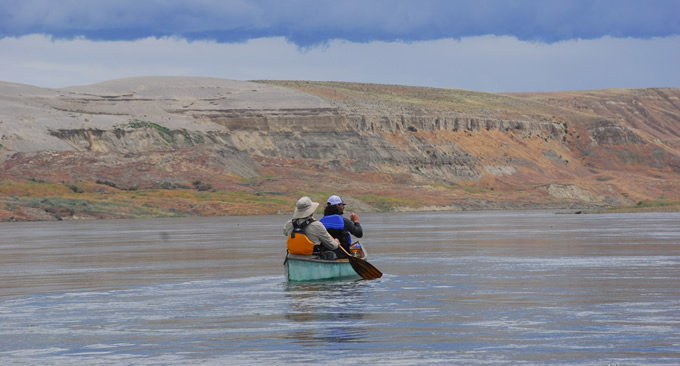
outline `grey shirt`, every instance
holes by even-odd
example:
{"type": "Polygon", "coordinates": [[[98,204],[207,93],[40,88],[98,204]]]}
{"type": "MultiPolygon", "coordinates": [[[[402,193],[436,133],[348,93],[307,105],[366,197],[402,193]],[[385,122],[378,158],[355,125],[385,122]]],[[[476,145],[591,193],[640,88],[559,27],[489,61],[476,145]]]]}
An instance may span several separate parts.
{"type": "MultiPolygon", "coordinates": [[[[324,226],[320,221],[314,221],[305,228],[305,233],[310,240],[316,245],[321,245],[327,250],[333,250],[338,248],[338,245],[334,238],[329,234],[324,226]]],[[[292,219],[284,224],[283,231],[284,235],[288,237],[292,233],[293,229],[292,219]]],[[[300,221],[298,222],[303,222],[308,218],[304,218],[300,219],[294,219],[300,221]]]]}

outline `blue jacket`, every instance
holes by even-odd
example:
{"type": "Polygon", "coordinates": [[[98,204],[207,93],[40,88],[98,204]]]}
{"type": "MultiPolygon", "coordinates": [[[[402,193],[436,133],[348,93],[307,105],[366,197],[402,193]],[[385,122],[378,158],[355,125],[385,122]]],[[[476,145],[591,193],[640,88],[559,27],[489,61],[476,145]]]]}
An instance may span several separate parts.
{"type": "MultiPolygon", "coordinates": [[[[360,223],[354,223],[349,219],[337,214],[325,216],[319,220],[326,228],[329,234],[333,237],[338,239],[345,250],[349,251],[349,249],[351,242],[351,234],[358,238],[363,237],[363,231],[360,223]]],[[[339,248],[336,251],[338,258],[344,258],[346,256],[339,248]]]]}
{"type": "Polygon", "coordinates": [[[320,219],[321,223],[324,225],[331,236],[340,240],[341,244],[351,243],[351,238],[349,232],[345,230],[345,225],[343,216],[335,214],[336,215],[332,215],[326,216],[320,219]]]}

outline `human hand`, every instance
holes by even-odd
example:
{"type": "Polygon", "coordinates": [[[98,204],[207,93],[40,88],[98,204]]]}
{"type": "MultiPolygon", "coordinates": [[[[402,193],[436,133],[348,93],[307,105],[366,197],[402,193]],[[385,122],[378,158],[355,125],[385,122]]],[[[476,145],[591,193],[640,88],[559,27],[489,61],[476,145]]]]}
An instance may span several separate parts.
{"type": "Polygon", "coordinates": [[[357,223],[359,220],[359,216],[353,212],[350,215],[350,219],[353,223],[357,223]]]}

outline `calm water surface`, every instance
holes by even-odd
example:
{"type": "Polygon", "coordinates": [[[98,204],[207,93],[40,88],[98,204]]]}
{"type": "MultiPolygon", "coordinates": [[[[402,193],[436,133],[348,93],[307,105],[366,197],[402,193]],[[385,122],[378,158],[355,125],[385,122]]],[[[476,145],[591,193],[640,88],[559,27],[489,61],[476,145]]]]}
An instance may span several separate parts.
{"type": "Polygon", "coordinates": [[[453,364],[680,365],[680,213],[581,215],[559,215],[552,212],[503,212],[378,214],[361,214],[366,237],[361,240],[370,252],[370,262],[386,274],[380,280],[288,284],[283,277],[284,238],[281,232],[286,216],[22,223],[0,223],[0,364],[62,365],[85,364],[177,365],[192,364],[290,364],[305,363],[411,365],[453,364]]]}

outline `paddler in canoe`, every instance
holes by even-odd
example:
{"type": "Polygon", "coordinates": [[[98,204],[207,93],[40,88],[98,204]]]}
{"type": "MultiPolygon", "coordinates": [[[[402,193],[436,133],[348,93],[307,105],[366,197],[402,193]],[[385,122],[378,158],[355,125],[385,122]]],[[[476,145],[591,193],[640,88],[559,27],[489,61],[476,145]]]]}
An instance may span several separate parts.
{"type": "Polygon", "coordinates": [[[296,255],[313,255],[325,260],[335,260],[337,256],[333,250],[337,249],[340,241],[332,237],[321,222],[315,220],[313,215],[320,203],[314,202],[306,196],[301,198],[297,201],[295,210],[292,219],[287,222],[284,226],[283,233],[288,237],[287,244],[288,253],[296,255]]]}
{"type": "Polygon", "coordinates": [[[358,243],[355,244],[354,248],[350,248],[352,242],[350,234],[358,238],[363,238],[363,229],[359,221],[359,216],[353,212],[350,213],[349,218],[344,217],[343,215],[346,204],[338,195],[333,195],[328,198],[326,207],[324,209],[324,217],[319,220],[325,227],[331,236],[337,239],[342,247],[335,250],[337,258],[347,258],[351,250],[357,249],[358,243]]]}
{"type": "Polygon", "coordinates": [[[366,252],[364,248],[359,249],[355,257],[339,245],[339,240],[332,237],[321,223],[315,220],[313,215],[319,204],[304,196],[297,201],[293,218],[284,224],[283,232],[288,238],[286,259],[284,263],[287,280],[292,281],[327,280],[335,279],[352,278],[374,279],[382,276],[381,272],[365,260],[366,252]],[[333,250],[341,249],[347,257],[339,260],[333,250]]]}

